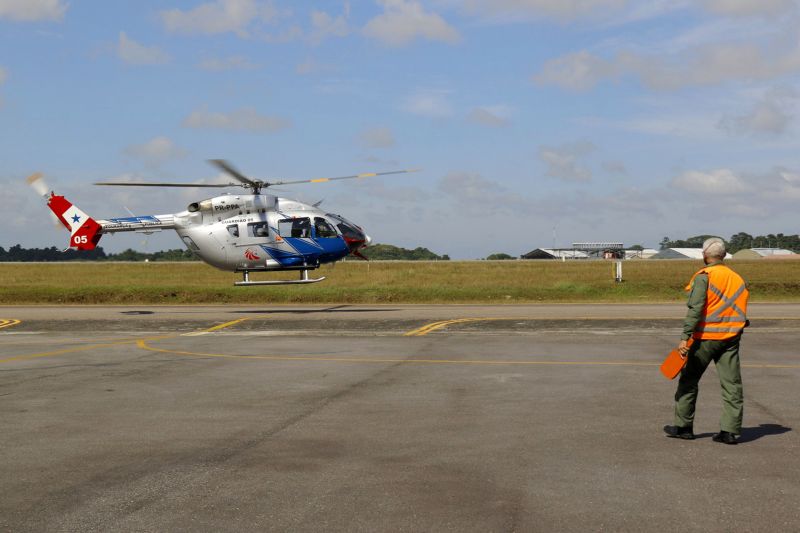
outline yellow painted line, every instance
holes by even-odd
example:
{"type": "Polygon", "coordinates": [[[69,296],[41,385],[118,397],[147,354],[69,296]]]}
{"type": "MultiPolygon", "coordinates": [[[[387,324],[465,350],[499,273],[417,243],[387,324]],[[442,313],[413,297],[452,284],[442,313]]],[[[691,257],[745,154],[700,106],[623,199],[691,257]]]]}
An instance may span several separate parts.
{"type": "Polygon", "coordinates": [[[507,321],[528,320],[536,320],[536,319],[517,317],[493,317],[485,318],[466,318],[447,320],[431,323],[411,331],[404,334],[404,336],[423,336],[433,331],[444,328],[450,325],[454,324],[483,321],[496,321],[503,320],[507,321]]]}
{"type": "Polygon", "coordinates": [[[314,179],[310,180],[312,184],[313,183],[317,183],[326,182],[330,181],[330,178],[317,178],[319,179],[314,179]]]}
{"type": "Polygon", "coordinates": [[[374,177],[378,175],[375,173],[363,173],[356,176],[359,178],[372,177],[374,177]]]}
{"type": "Polygon", "coordinates": [[[250,319],[248,318],[242,318],[223,323],[204,330],[204,332],[212,332],[220,330],[250,319]]]}
{"type": "MultiPolygon", "coordinates": [[[[547,366],[629,366],[652,367],[660,366],[660,362],[612,361],[565,361],[493,360],[467,359],[463,360],[441,359],[408,359],[364,357],[331,357],[264,355],[244,355],[198,352],[160,348],[148,345],[147,341],[156,339],[143,339],[136,342],[139,348],[149,351],[195,357],[220,358],[277,361],[320,362],[355,363],[388,363],[419,364],[460,365],[547,366]]],[[[800,368],[800,365],[745,364],[744,367],[755,368],[800,368]]]]}
{"type": "MultiPolygon", "coordinates": [[[[126,339],[115,342],[103,343],[80,346],[58,350],[14,356],[2,359],[0,359],[0,363],[29,360],[38,358],[55,356],[103,348],[135,343],[143,339],[126,339]]],[[[157,340],[169,338],[173,338],[175,335],[166,335],[164,336],[150,337],[144,340],[157,340]]]]}
{"type": "MultiPolygon", "coordinates": [[[[495,317],[467,318],[444,320],[427,324],[419,328],[407,332],[403,336],[423,336],[433,331],[444,328],[450,325],[455,324],[480,321],[592,321],[642,321],[665,320],[683,320],[683,317],[613,317],[495,317]]],[[[769,320],[800,320],[800,317],[761,317],[753,319],[754,321],[769,320]]]]}
{"type": "Polygon", "coordinates": [[[569,361],[519,361],[497,360],[464,360],[372,358],[323,357],[303,356],[277,356],[222,354],[217,353],[195,352],[154,347],[147,344],[148,339],[143,339],[136,342],[138,347],[148,351],[198,357],[285,361],[339,362],[352,363],[391,363],[454,364],[491,365],[594,365],[617,366],[659,366],[661,363],[627,362],[611,362],[595,361],[591,362],[569,361]]]}
{"type": "Polygon", "coordinates": [[[21,320],[15,319],[0,319],[0,329],[17,325],[21,323],[21,320]]]}

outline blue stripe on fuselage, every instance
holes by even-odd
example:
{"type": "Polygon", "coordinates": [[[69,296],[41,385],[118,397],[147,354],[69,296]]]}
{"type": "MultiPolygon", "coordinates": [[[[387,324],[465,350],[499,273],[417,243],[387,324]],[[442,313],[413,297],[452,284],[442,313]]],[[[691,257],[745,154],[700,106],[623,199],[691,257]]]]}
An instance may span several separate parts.
{"type": "Polygon", "coordinates": [[[273,246],[261,245],[262,249],[283,266],[296,266],[307,264],[325,263],[335,261],[348,255],[349,250],[344,240],[340,237],[332,238],[305,239],[299,238],[283,238],[285,244],[297,251],[290,251],[273,246]]]}

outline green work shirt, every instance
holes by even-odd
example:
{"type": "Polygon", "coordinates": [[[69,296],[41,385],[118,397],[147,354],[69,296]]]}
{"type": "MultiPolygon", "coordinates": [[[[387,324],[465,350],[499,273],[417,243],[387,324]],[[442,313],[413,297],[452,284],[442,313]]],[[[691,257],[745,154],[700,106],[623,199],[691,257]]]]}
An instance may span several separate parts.
{"type": "MultiPolygon", "coordinates": [[[[687,303],[688,310],[684,322],[683,329],[682,340],[688,340],[694,332],[698,324],[702,321],[703,315],[703,310],[706,304],[708,288],[708,275],[704,273],[695,277],[690,291],[687,303]]],[[[706,268],[723,263],[718,261],[705,266],[706,268]]]]}

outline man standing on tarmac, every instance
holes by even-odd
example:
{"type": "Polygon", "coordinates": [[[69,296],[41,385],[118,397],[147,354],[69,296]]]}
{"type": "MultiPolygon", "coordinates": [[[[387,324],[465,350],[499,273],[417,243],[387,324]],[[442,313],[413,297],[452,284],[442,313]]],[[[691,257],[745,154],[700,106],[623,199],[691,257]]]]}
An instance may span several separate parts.
{"type": "Polygon", "coordinates": [[[694,439],[693,426],[699,381],[710,362],[714,360],[720,381],[723,405],[719,432],[712,437],[714,441],[727,444],[737,444],[737,437],[741,431],[743,412],[743,391],[740,368],[739,347],[742,331],[749,323],[746,317],[746,311],[749,294],[745,281],[735,272],[723,264],[726,253],[724,241],[718,238],[709,238],[703,244],[703,258],[706,266],[695,274],[685,289],[690,292],[682,339],[677,350],[688,359],[681,373],[675,397],[674,425],[665,425],[664,430],[670,438],[694,439]]]}

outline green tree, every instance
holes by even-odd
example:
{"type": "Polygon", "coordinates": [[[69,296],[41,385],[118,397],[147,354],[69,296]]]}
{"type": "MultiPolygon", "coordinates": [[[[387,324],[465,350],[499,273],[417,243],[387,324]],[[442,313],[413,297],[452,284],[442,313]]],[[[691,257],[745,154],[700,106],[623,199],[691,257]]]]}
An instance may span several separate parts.
{"type": "Polygon", "coordinates": [[[421,247],[411,250],[387,244],[377,244],[369,247],[362,253],[371,260],[450,260],[447,255],[440,256],[432,252],[426,248],[421,247]]]}
{"type": "Polygon", "coordinates": [[[486,257],[486,260],[512,260],[516,258],[506,253],[505,253],[495,253],[486,257]]]}

